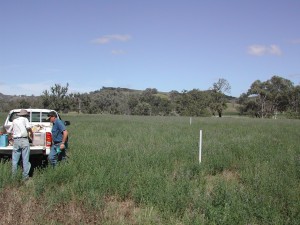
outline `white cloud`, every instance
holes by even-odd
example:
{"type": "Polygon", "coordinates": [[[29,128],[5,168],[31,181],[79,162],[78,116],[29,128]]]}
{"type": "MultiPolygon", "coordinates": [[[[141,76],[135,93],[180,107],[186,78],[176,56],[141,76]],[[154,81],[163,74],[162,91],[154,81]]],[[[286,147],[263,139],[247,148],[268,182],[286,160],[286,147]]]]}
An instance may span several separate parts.
{"type": "Polygon", "coordinates": [[[265,54],[266,50],[266,47],[261,45],[253,45],[248,47],[248,51],[247,52],[252,55],[256,55],[259,56],[265,54]]]}
{"type": "Polygon", "coordinates": [[[279,46],[275,45],[266,46],[264,45],[252,45],[248,47],[247,53],[251,55],[257,56],[268,55],[275,55],[279,56],[282,55],[282,52],[279,46]]]}
{"type": "Polygon", "coordinates": [[[131,38],[131,36],[126,34],[125,35],[115,34],[113,35],[105,35],[96,39],[95,39],[91,42],[95,44],[101,44],[99,45],[106,44],[107,44],[113,41],[118,41],[125,42],[130,40],[131,38]]]}
{"type": "Polygon", "coordinates": [[[271,45],[268,49],[268,53],[274,55],[278,55],[279,57],[282,53],[281,48],[280,50],[279,46],[275,45],[271,45]]]}

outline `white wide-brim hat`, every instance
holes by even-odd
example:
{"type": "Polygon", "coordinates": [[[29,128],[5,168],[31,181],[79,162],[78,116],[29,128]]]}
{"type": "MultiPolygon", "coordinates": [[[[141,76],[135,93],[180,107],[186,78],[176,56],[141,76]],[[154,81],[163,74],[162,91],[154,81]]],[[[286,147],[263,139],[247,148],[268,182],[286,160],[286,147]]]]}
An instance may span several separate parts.
{"type": "Polygon", "coordinates": [[[29,114],[28,113],[27,110],[23,109],[21,109],[19,113],[16,115],[20,116],[24,116],[29,114]]]}

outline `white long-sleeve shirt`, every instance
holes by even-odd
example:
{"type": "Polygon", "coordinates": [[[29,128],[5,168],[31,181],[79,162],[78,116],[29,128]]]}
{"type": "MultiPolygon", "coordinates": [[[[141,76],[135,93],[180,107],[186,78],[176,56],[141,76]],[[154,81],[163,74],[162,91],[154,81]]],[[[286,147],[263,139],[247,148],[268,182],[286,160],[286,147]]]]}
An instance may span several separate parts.
{"type": "Polygon", "coordinates": [[[28,133],[27,129],[31,128],[28,120],[26,117],[19,117],[15,119],[14,119],[12,124],[13,138],[15,138],[28,137],[28,133]]]}

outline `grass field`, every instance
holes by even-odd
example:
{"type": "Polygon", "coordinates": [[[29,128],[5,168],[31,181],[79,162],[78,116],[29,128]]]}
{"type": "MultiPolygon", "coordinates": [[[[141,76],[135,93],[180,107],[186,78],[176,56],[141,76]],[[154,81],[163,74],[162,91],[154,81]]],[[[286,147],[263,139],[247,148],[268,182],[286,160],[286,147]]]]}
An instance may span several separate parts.
{"type": "MultiPolygon", "coordinates": [[[[31,181],[25,185],[20,182],[20,176],[16,179],[11,179],[11,162],[0,163],[0,223],[51,224],[296,224],[300,224],[300,120],[282,120],[239,118],[193,118],[191,125],[189,117],[145,117],[98,115],[77,115],[67,114],[63,118],[72,122],[69,127],[70,139],[69,160],[54,169],[48,167],[43,169],[35,170],[31,181]],[[199,129],[203,131],[202,161],[199,165],[199,129]]],[[[0,115],[2,123],[5,115],[0,115]]]]}

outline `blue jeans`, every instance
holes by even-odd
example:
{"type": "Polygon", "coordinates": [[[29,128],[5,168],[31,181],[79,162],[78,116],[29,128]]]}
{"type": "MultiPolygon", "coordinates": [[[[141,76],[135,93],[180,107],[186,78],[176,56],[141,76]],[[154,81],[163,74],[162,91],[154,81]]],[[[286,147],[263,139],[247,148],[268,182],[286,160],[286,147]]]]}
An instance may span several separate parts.
{"type": "Polygon", "coordinates": [[[61,150],[62,151],[58,153],[57,150],[60,146],[61,143],[56,143],[58,144],[54,144],[51,146],[50,153],[48,157],[48,159],[51,165],[54,167],[56,166],[58,161],[66,160],[67,156],[66,155],[67,146],[65,146],[65,149],[61,150]]]}
{"type": "Polygon", "coordinates": [[[22,172],[23,178],[23,179],[27,179],[29,177],[29,173],[31,166],[30,161],[29,163],[30,151],[30,147],[29,140],[26,138],[21,138],[19,139],[14,139],[14,142],[12,156],[12,171],[13,175],[15,175],[17,171],[18,163],[20,159],[20,158],[22,154],[23,170],[23,174],[22,172]]]}

